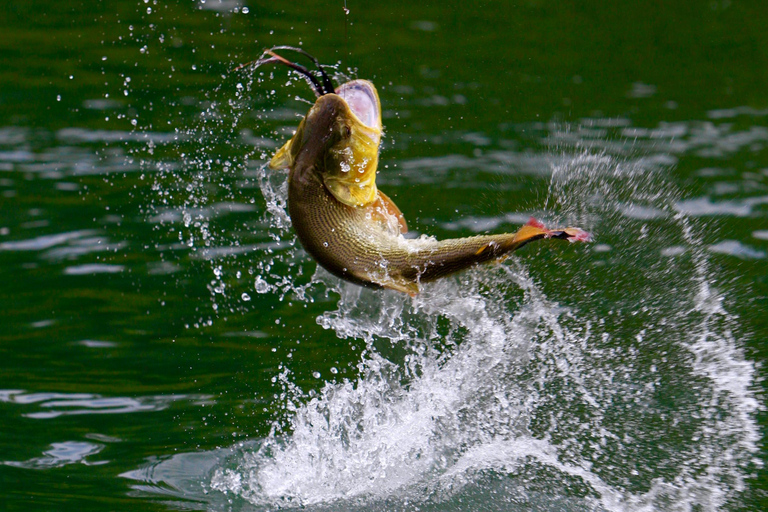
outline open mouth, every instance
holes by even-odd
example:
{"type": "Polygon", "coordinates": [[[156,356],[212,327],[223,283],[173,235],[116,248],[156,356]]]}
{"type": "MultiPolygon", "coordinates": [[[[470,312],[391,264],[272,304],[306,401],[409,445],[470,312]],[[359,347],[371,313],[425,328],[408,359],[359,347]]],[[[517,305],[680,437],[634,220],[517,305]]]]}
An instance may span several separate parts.
{"type": "Polygon", "coordinates": [[[381,128],[380,115],[380,108],[378,98],[372,84],[365,80],[354,80],[337,87],[336,94],[345,100],[353,114],[367,127],[376,128],[381,128]]]}
{"type": "MultiPolygon", "coordinates": [[[[325,70],[325,66],[321,65],[317,59],[302,49],[288,46],[276,46],[264,51],[259,59],[251,63],[242,65],[237,68],[251,67],[255,68],[268,63],[281,63],[296,71],[308,81],[318,98],[326,94],[334,92],[332,81],[325,70]],[[275,53],[275,50],[286,50],[298,53],[310,59],[317,69],[312,71],[275,53]]],[[[351,111],[365,127],[381,131],[381,116],[379,99],[373,84],[366,80],[354,80],[337,87],[335,93],[346,101],[351,111]]]]}

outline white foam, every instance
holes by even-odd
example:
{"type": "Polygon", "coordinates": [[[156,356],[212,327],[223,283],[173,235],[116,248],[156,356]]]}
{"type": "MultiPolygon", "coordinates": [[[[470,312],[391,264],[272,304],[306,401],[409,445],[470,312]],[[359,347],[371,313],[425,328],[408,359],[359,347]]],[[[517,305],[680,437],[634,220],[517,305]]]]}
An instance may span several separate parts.
{"type": "MultiPolygon", "coordinates": [[[[498,267],[485,267],[431,285],[416,299],[394,292],[365,290],[318,271],[312,281],[322,289],[339,293],[338,307],[318,317],[320,326],[365,347],[354,379],[327,382],[312,394],[297,388],[285,367],[274,377],[284,386],[272,434],[252,444],[234,446],[232,458],[215,463],[205,489],[212,496],[239,497],[262,509],[306,507],[321,510],[452,509],[470,496],[494,510],[547,510],[546,503],[565,503],[561,509],[628,511],[715,511],[739,497],[758,455],[759,430],[754,417],[761,408],[754,395],[755,365],[745,357],[736,320],[729,315],[707,259],[712,256],[698,234],[712,215],[749,215],[759,200],[713,202],[708,198],[683,200],[661,173],[680,153],[710,150],[726,153],[766,141],[763,130],[742,133],[707,123],[687,123],[634,134],[660,150],[633,160],[585,150],[573,155],[527,157],[513,151],[488,152],[489,170],[526,160],[538,175],[553,174],[543,208],[574,225],[595,226],[607,252],[586,251],[555,268],[536,267],[536,281],[516,258],[498,267]],[[647,248],[652,240],[663,240],[664,247],[647,248]],[[594,272],[596,261],[610,261],[594,272]]],[[[314,301],[307,284],[295,284],[306,259],[289,228],[286,175],[260,167],[251,171],[267,203],[262,227],[276,246],[261,246],[248,280],[255,293],[293,294],[299,300],[314,301]]],[[[223,242],[198,211],[209,203],[205,190],[211,179],[194,175],[189,180],[180,236],[195,249],[223,242]]],[[[605,147],[613,142],[598,131],[551,134],[555,144],[576,140],[579,147],[605,147]]],[[[474,166],[476,159],[448,157],[427,162],[433,171],[474,166]]],[[[212,264],[214,306],[228,291],[221,261],[212,264]]],[[[365,118],[372,100],[364,94],[351,100],[365,118]]],[[[214,164],[199,156],[192,167],[202,174],[214,164]]],[[[598,129],[626,128],[626,121],[594,123],[598,129]]],[[[399,165],[405,171],[425,166],[414,158],[399,165]]],[[[617,154],[627,153],[627,140],[619,140],[617,154]]],[[[491,223],[509,218],[489,217],[491,223]]]]}
{"type": "MultiPolygon", "coordinates": [[[[210,489],[237,495],[260,507],[373,507],[392,502],[407,510],[459,499],[469,490],[497,503],[533,504],[544,495],[572,502],[567,508],[616,511],[693,510],[716,511],[743,490],[750,467],[756,467],[759,437],[755,416],[761,408],[753,393],[754,364],[746,359],[733,329],[733,320],[722,306],[722,296],[712,289],[706,250],[685,215],[679,213],[667,222],[674,254],[691,254],[693,271],[674,282],[662,277],[679,264],[674,257],[658,261],[660,267],[644,269],[648,278],[668,286],[643,289],[608,313],[595,313],[609,291],[590,287],[588,277],[567,308],[550,300],[519,263],[484,268],[430,285],[414,300],[402,294],[367,290],[339,281],[320,270],[315,279],[340,293],[338,308],[321,316],[317,321],[339,337],[360,340],[366,347],[357,379],[328,383],[312,398],[295,387],[286,372],[281,373],[289,425],[265,439],[252,451],[246,450],[237,466],[214,470],[210,489]],[[506,481],[501,488],[483,486],[488,477],[506,481]]],[[[608,218],[623,218],[626,199],[606,181],[613,181],[623,188],[642,179],[645,189],[629,187],[632,203],[655,212],[673,212],[678,198],[663,181],[649,191],[647,174],[640,168],[607,157],[581,156],[560,163],[568,171],[554,177],[551,192],[555,198],[572,186],[597,188],[608,201],[588,203],[573,211],[589,219],[598,206],[608,218]]],[[[631,275],[617,274],[615,287],[634,286],[631,275]]],[[[637,254],[622,248],[614,257],[637,254]]]]}

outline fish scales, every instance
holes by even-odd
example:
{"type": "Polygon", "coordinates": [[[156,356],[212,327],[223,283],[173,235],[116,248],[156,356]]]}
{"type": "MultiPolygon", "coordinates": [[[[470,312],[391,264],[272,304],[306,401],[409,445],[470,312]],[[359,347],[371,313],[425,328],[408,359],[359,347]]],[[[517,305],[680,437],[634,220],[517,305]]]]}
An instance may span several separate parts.
{"type": "Polygon", "coordinates": [[[374,84],[365,80],[352,80],[331,91],[317,86],[318,98],[298,127],[295,134],[270,160],[271,168],[289,168],[288,210],[294,229],[303,247],[322,266],[334,275],[363,286],[389,288],[414,295],[420,291],[420,285],[478,264],[502,259],[515,250],[532,241],[547,238],[587,241],[590,235],[578,228],[548,229],[534,219],[514,233],[483,235],[439,241],[433,238],[406,239],[402,234],[407,231],[406,222],[396,205],[376,187],[375,178],[377,170],[379,145],[382,131],[380,102],[374,84]]]}

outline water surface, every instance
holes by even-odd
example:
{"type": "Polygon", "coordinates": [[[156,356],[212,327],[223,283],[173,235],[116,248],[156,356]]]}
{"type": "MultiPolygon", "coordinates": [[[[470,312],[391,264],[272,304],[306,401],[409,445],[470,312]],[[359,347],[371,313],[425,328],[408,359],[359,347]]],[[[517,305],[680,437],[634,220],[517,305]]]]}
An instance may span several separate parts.
{"type": "Polygon", "coordinates": [[[0,501],[7,510],[635,510],[763,510],[766,506],[764,379],[768,330],[768,128],[766,12],[758,2],[545,5],[540,2],[379,6],[310,4],[264,6],[210,0],[195,2],[82,2],[75,5],[38,1],[6,5],[0,20],[0,270],[2,277],[0,337],[0,501]],[[578,224],[596,234],[592,245],[531,245],[502,265],[482,267],[429,286],[415,299],[392,292],[361,289],[319,271],[297,242],[285,212],[285,174],[265,170],[264,163],[297,125],[313,94],[284,68],[233,74],[232,69],[276,44],[300,45],[347,76],[373,79],[381,96],[386,129],[378,184],[402,209],[414,233],[445,237],[512,230],[533,215],[552,224],[578,224]]]}

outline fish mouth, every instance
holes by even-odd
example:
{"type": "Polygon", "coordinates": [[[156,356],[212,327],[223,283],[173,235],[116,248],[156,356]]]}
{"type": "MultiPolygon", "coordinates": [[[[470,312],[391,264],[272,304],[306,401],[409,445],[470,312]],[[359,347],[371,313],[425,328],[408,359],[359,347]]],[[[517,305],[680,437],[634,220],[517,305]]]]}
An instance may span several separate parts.
{"type": "Polygon", "coordinates": [[[289,46],[275,46],[264,51],[259,59],[251,63],[242,65],[235,69],[250,67],[255,68],[268,63],[280,63],[289,67],[303,76],[310,84],[318,98],[334,92],[346,102],[351,112],[361,124],[380,133],[382,129],[380,102],[375,87],[370,81],[358,79],[343,84],[334,90],[331,80],[325,70],[326,66],[321,65],[317,59],[302,49],[289,46]],[[312,71],[277,54],[274,50],[286,50],[298,53],[310,59],[317,69],[312,71]]]}
{"type": "Polygon", "coordinates": [[[366,80],[353,80],[338,87],[335,92],[339,96],[346,102],[351,112],[361,123],[367,127],[381,130],[382,126],[381,119],[381,109],[378,95],[372,83],[366,80]]]}

